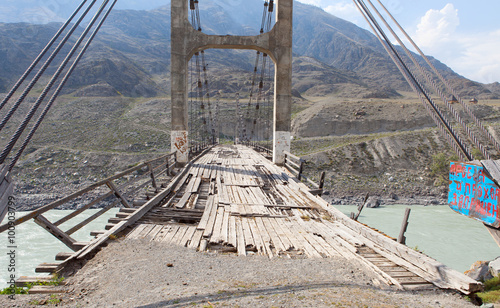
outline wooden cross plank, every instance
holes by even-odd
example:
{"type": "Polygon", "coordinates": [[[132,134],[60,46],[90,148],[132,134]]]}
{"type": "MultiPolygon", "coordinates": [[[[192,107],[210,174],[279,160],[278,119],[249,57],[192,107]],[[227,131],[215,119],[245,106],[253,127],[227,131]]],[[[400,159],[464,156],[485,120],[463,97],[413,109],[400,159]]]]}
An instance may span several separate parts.
{"type": "Polygon", "coordinates": [[[166,235],[163,237],[162,242],[165,243],[171,243],[172,240],[175,235],[179,229],[179,226],[177,225],[173,225],[168,231],[166,235]]]}
{"type": "Polygon", "coordinates": [[[237,217],[236,220],[237,241],[237,249],[238,255],[243,256],[247,255],[246,254],[246,246],[245,241],[241,219],[240,217],[237,217]]]}
{"type": "Polygon", "coordinates": [[[192,239],[196,230],[196,227],[192,226],[188,226],[186,232],[182,238],[179,243],[180,246],[185,247],[188,245],[188,244],[192,239]]]}

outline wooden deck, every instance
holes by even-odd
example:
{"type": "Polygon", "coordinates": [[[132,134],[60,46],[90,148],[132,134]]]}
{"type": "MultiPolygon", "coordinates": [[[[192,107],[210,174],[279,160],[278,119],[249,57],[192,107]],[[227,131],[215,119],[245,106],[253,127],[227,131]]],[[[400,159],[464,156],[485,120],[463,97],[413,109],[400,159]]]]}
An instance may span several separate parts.
{"type": "Polygon", "coordinates": [[[330,206],[322,199],[310,193],[308,188],[287,172],[251,149],[243,146],[216,146],[194,163],[176,185],[173,196],[160,206],[154,208],[137,221],[126,239],[144,239],[161,243],[179,245],[202,251],[207,250],[236,253],[240,255],[257,254],[270,257],[303,258],[344,258],[360,262],[366,269],[376,274],[380,283],[394,286],[400,289],[423,289],[435,287],[460,288],[442,277],[442,269],[457,276],[461,286],[464,282],[468,290],[474,287],[475,282],[432,259],[396,242],[391,238],[350,219],[330,206]]]}
{"type": "Polygon", "coordinates": [[[176,197],[170,202],[157,209],[151,214],[143,217],[128,238],[136,238],[147,237],[154,241],[178,244],[192,248],[213,249],[225,251],[234,251],[241,255],[256,253],[271,257],[280,256],[336,257],[340,255],[333,247],[338,245],[334,239],[337,235],[334,219],[316,202],[316,197],[304,192],[305,186],[301,186],[282,170],[251,149],[241,146],[221,146],[213,149],[196,162],[178,185],[176,197]],[[182,219],[180,215],[191,215],[202,213],[197,222],[191,225],[178,224],[182,219]],[[179,214],[176,218],[165,213],[175,213],[179,214]]]}
{"type": "Polygon", "coordinates": [[[273,258],[343,258],[359,263],[361,268],[372,272],[377,278],[372,282],[404,289],[422,289],[435,288],[454,289],[467,294],[480,290],[483,285],[427,256],[399,243],[382,233],[351,219],[330,205],[326,201],[310,192],[309,188],[282,168],[273,164],[262,155],[244,146],[218,145],[203,153],[177,172],[168,184],[155,187],[148,199],[137,203],[138,207],[122,208],[116,217],[110,219],[104,230],[90,232],[95,238],[73,253],[57,254],[56,259],[64,262],[39,265],[39,270],[45,272],[57,272],[72,262],[91,257],[99,247],[109,239],[124,235],[126,240],[147,240],[170,245],[178,245],[201,251],[209,250],[242,255],[258,254],[273,258]]]}

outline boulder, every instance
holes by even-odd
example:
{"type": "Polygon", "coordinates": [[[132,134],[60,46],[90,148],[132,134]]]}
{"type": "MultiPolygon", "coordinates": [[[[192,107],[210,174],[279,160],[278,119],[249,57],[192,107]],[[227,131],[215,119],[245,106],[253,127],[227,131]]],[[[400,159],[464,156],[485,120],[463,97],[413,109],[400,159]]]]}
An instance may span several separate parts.
{"type": "Polygon", "coordinates": [[[369,197],[365,205],[368,208],[378,208],[380,205],[380,199],[378,199],[378,197],[371,196],[373,197],[369,197]]]}
{"type": "Polygon", "coordinates": [[[473,279],[477,281],[485,281],[491,279],[492,277],[489,270],[489,261],[478,261],[473,264],[469,270],[465,272],[466,275],[473,279]]]}
{"type": "Polygon", "coordinates": [[[490,274],[494,277],[498,276],[500,273],[500,257],[498,257],[492,261],[490,261],[488,267],[489,265],[489,270],[490,274]]]}

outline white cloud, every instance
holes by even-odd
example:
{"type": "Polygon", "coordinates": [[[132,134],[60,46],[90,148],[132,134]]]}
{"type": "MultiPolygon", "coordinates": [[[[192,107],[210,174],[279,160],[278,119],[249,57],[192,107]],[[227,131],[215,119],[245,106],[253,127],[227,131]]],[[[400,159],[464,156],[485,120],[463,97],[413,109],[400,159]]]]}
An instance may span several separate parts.
{"type": "Polygon", "coordinates": [[[475,35],[461,36],[456,39],[457,43],[456,44],[460,51],[456,57],[449,58],[449,65],[459,73],[471,79],[486,83],[500,81],[500,54],[497,52],[500,48],[500,29],[489,33],[476,33],[475,35]]]}
{"type": "Polygon", "coordinates": [[[490,83],[496,81],[500,81],[500,54],[497,52],[500,48],[500,30],[484,33],[465,34],[457,30],[460,24],[459,11],[450,3],[440,10],[429,10],[421,19],[414,36],[415,40],[425,53],[433,56],[449,66],[458,73],[468,78],[485,83],[490,83]]]}
{"type": "Polygon", "coordinates": [[[317,6],[321,6],[322,2],[322,0],[298,0],[301,2],[307,4],[311,4],[317,6]]]}
{"type": "Polygon", "coordinates": [[[458,15],[458,10],[454,8],[453,4],[448,3],[442,10],[430,10],[422,17],[420,22],[417,27],[416,36],[416,40],[421,47],[433,49],[441,48],[452,40],[456,30],[460,23],[458,15]]]}
{"type": "Polygon", "coordinates": [[[325,11],[337,17],[359,24],[362,19],[362,17],[359,11],[352,2],[336,2],[335,4],[331,5],[328,6],[324,8],[325,11]]]}

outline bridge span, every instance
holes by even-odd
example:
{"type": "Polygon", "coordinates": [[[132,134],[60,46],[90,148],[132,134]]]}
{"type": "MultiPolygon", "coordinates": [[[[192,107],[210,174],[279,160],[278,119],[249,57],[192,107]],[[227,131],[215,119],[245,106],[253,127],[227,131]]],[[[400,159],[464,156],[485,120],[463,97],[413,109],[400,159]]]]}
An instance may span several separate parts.
{"type": "MultiPolygon", "coordinates": [[[[208,148],[186,165],[146,202],[135,202],[135,206],[122,208],[103,230],[90,233],[96,238],[79,246],[72,253],[61,253],[56,256],[62,263],[43,263],[37,268],[38,272],[64,272],[66,268],[92,257],[107,240],[128,241],[143,240],[156,242],[160,245],[177,245],[200,251],[217,251],[237,254],[243,257],[252,254],[266,255],[270,258],[343,258],[360,263],[360,268],[375,274],[378,284],[404,290],[414,290],[434,288],[454,289],[466,294],[481,290],[481,284],[435,260],[402,244],[378,231],[349,218],[315,194],[284,167],[277,166],[260,153],[244,145],[219,145],[208,148]]],[[[57,237],[57,230],[52,223],[46,221],[45,227],[57,237]]],[[[35,278],[19,279],[18,284],[29,282],[35,278]]]]}

